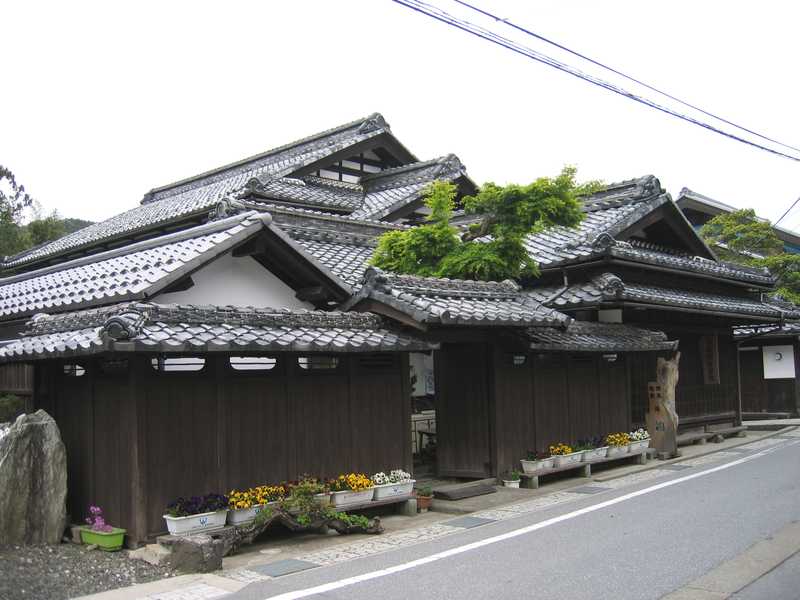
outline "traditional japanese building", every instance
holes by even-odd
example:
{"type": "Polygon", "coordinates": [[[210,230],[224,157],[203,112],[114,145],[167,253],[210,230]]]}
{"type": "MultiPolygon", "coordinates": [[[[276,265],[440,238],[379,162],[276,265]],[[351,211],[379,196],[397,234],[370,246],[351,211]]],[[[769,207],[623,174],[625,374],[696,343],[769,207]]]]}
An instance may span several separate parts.
{"type": "Polygon", "coordinates": [[[495,475],[514,465],[530,449],[631,428],[641,422],[656,355],[683,351],[678,411],[686,424],[737,424],[740,416],[731,323],[782,323],[799,315],[760,297],[774,286],[770,274],[719,263],[653,176],[615,185],[583,202],[586,218],[578,229],[555,229],[529,237],[528,250],[543,268],[541,280],[486,283],[399,276],[367,268],[380,234],[413,225],[425,217],[424,192],[431,181],[444,180],[457,184],[457,203],[477,189],[455,155],[421,162],[397,140],[380,114],[371,116],[149,192],[138,207],[3,261],[0,285],[0,362],[35,364],[33,408],[43,407],[55,416],[67,446],[70,478],[69,511],[79,521],[89,502],[102,504],[111,520],[127,528],[134,543],[162,531],[161,510],[174,497],[293,478],[304,472],[329,477],[343,471],[412,468],[411,412],[426,398],[435,409],[438,473],[471,477],[495,475]]]}

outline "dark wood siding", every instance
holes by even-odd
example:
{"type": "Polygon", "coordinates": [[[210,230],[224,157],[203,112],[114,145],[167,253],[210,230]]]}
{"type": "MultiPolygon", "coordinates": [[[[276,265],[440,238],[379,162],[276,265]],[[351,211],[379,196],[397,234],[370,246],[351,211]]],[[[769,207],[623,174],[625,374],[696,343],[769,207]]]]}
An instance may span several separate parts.
{"type": "Polygon", "coordinates": [[[492,473],[490,442],[488,371],[489,367],[486,344],[461,343],[457,344],[444,344],[435,356],[437,395],[437,466],[440,474],[450,476],[481,477],[492,473]]]}
{"type": "Polygon", "coordinates": [[[157,373],[145,357],[131,357],[129,367],[115,374],[103,374],[97,361],[86,361],[86,374],[80,377],[65,376],[61,362],[37,367],[37,405],[56,416],[68,453],[69,511],[73,522],[81,522],[90,503],[101,504],[111,522],[127,528],[136,542],[164,531],[163,512],[167,503],[174,498],[292,479],[304,473],[330,478],[343,471],[362,470],[368,473],[401,467],[411,471],[410,442],[410,407],[407,360],[396,355],[375,359],[373,355],[341,356],[337,370],[303,371],[297,365],[297,354],[280,355],[276,369],[268,372],[233,372],[226,356],[209,356],[202,373],[157,373]]]}
{"type": "Polygon", "coordinates": [[[794,345],[795,373],[800,375],[800,353],[796,342],[792,338],[765,341],[740,352],[740,360],[742,395],[742,411],[747,412],[784,412],[797,414],[800,407],[800,386],[798,386],[797,377],[789,379],[765,379],[763,364],[763,346],[780,345],[794,345]]]}
{"type": "Polygon", "coordinates": [[[499,346],[494,345],[494,409],[495,451],[497,470],[501,473],[510,469],[520,469],[519,460],[525,456],[527,451],[536,447],[535,408],[533,378],[533,357],[529,355],[516,354],[525,358],[525,364],[513,365],[514,353],[504,351],[499,346]]]}

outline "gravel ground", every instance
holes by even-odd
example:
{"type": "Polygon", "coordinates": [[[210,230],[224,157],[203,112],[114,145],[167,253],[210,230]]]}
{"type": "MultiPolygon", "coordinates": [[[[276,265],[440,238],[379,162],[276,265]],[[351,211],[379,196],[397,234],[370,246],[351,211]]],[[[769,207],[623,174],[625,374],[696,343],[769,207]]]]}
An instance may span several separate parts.
{"type": "Polygon", "coordinates": [[[63,543],[56,546],[0,546],[0,599],[5,600],[61,600],[168,577],[174,575],[165,568],[153,566],[141,560],[129,559],[126,550],[110,553],[97,550],[87,550],[85,546],[63,543]]]}

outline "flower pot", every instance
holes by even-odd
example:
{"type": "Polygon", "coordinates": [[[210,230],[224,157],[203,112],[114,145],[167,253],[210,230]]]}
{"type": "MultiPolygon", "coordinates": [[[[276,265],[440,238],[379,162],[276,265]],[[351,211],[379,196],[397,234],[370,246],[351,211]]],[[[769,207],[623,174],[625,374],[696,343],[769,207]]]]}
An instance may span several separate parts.
{"type": "Polygon", "coordinates": [[[558,468],[581,462],[583,452],[579,451],[568,454],[560,455],[556,455],[552,457],[553,461],[553,467],[558,468]]]}
{"type": "Polygon", "coordinates": [[[181,517],[174,517],[167,515],[162,515],[167,524],[168,530],[171,535],[182,536],[219,530],[225,526],[228,509],[217,511],[181,517]]]}
{"type": "Polygon", "coordinates": [[[99,549],[109,552],[117,551],[121,549],[123,544],[126,529],[118,528],[112,528],[112,532],[107,532],[95,531],[88,527],[81,527],[81,539],[83,543],[88,545],[92,544],[97,545],[99,549]]]}
{"type": "Polygon", "coordinates": [[[324,507],[331,505],[331,497],[329,492],[325,492],[323,493],[315,494],[314,497],[315,501],[319,506],[324,507]]]}
{"type": "Polygon", "coordinates": [[[410,495],[413,489],[415,480],[411,480],[399,483],[393,483],[378,485],[374,486],[374,500],[380,500],[400,496],[410,495]]]}
{"type": "Polygon", "coordinates": [[[608,452],[608,446],[583,451],[582,462],[591,462],[597,460],[602,459],[606,457],[608,452]]]}
{"type": "Polygon", "coordinates": [[[503,483],[504,487],[513,488],[519,488],[520,486],[520,480],[503,480],[503,483]]]}
{"type": "Polygon", "coordinates": [[[553,467],[554,457],[550,457],[545,459],[531,460],[520,460],[523,470],[523,472],[527,474],[549,469],[553,467]]]}
{"type": "Polygon", "coordinates": [[[240,525],[246,523],[252,522],[258,514],[266,507],[272,507],[277,505],[278,501],[273,501],[263,505],[257,505],[249,508],[239,509],[230,509],[227,514],[227,523],[230,525],[240,525]]]}
{"type": "Polygon", "coordinates": [[[628,453],[629,449],[629,445],[621,446],[612,446],[614,445],[608,447],[608,451],[607,456],[609,458],[616,458],[628,453]]]}
{"type": "Polygon", "coordinates": [[[417,507],[419,512],[427,512],[431,506],[432,502],[432,496],[423,496],[417,495],[417,507]]]}
{"type": "Polygon", "coordinates": [[[331,492],[330,497],[330,502],[332,506],[341,507],[366,503],[373,499],[374,491],[374,487],[361,491],[347,491],[331,492]]]}
{"type": "Polygon", "coordinates": [[[644,440],[637,440],[630,442],[629,447],[631,453],[639,453],[648,448],[650,443],[650,439],[646,439],[644,440]]]}

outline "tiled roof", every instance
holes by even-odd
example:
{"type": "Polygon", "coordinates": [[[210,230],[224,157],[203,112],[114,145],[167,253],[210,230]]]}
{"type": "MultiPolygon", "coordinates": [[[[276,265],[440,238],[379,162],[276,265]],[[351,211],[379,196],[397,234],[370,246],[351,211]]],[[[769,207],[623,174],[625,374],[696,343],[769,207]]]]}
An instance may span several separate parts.
{"type": "Polygon", "coordinates": [[[771,324],[764,324],[747,326],[735,327],[733,331],[734,337],[738,339],[747,338],[752,338],[756,341],[763,338],[779,338],[792,337],[800,335],[800,324],[796,323],[788,323],[782,325],[773,323],[771,324]]]}
{"type": "MultiPolygon", "coordinates": [[[[352,213],[354,217],[382,219],[394,211],[420,198],[430,183],[436,180],[453,181],[460,178],[466,178],[466,168],[455,155],[451,154],[434,160],[419,162],[387,170],[363,177],[361,183],[365,191],[365,195],[362,205],[352,213]]],[[[471,188],[475,188],[474,184],[467,179],[468,184],[471,188]]]]}
{"type": "Polygon", "coordinates": [[[54,316],[38,314],[30,323],[26,335],[0,349],[0,362],[17,361],[96,354],[104,352],[135,352],[200,354],[210,352],[320,352],[329,353],[352,352],[423,351],[434,349],[437,345],[388,329],[384,320],[375,314],[312,311],[243,307],[225,307],[177,305],[163,305],[148,303],[125,303],[117,305],[54,316]]]}
{"type": "Polygon", "coordinates": [[[101,304],[116,303],[125,300],[146,298],[263,229],[269,221],[269,216],[249,212],[243,214],[88,257],[22,274],[0,280],[0,318],[17,318],[42,311],[57,312],[101,304]]]}
{"type": "Polygon", "coordinates": [[[584,220],[576,229],[557,227],[526,237],[525,245],[530,255],[543,269],[556,268],[565,264],[581,262],[607,256],[679,270],[686,270],[719,277],[771,286],[775,281],[765,269],[757,269],[719,262],[678,252],[636,240],[629,242],[615,240],[616,236],[654,210],[672,202],[655,177],[648,176],[613,185],[583,200],[584,220]]]}
{"type": "Polygon", "coordinates": [[[351,212],[360,206],[363,199],[363,192],[360,185],[309,176],[298,179],[286,177],[278,179],[268,179],[254,178],[249,181],[246,186],[247,191],[269,200],[309,206],[326,210],[339,210],[351,212]]]}
{"type": "Polygon", "coordinates": [[[756,299],[701,292],[677,288],[668,288],[637,283],[626,283],[618,276],[612,273],[604,273],[582,283],[574,283],[565,288],[556,286],[533,288],[525,291],[530,297],[549,306],[560,309],[573,308],[584,306],[596,306],[603,303],[616,303],[624,301],[659,305],[676,308],[690,308],[700,312],[721,312],[739,315],[795,319],[800,318],[800,312],[756,299]]]}
{"type": "Polygon", "coordinates": [[[515,326],[545,325],[560,326],[570,322],[570,318],[552,309],[543,307],[540,303],[522,294],[518,285],[512,281],[494,282],[455,280],[391,274],[371,266],[367,271],[362,288],[345,306],[355,306],[360,300],[371,299],[401,311],[420,323],[430,323],[446,325],[515,326]]]}
{"type": "Polygon", "coordinates": [[[662,332],[645,330],[629,325],[574,321],[565,329],[561,328],[532,328],[527,331],[531,342],[531,349],[545,351],[596,352],[618,352],[676,350],[679,342],[668,340],[666,335],[662,332]]]}
{"type": "MultiPolygon", "coordinates": [[[[6,259],[1,266],[8,268],[14,268],[48,257],[89,247],[98,243],[148,230],[155,225],[183,219],[209,211],[224,198],[246,190],[247,183],[252,180],[268,187],[273,194],[285,196],[295,183],[284,181],[275,181],[308,165],[349,147],[390,132],[388,125],[380,114],[367,117],[218,169],[149,192],[141,205],[102,222],[94,224],[56,240],[6,259]]],[[[342,198],[343,194],[317,186],[315,197],[320,202],[325,197],[335,206],[356,206],[351,202],[342,198]]],[[[309,191],[305,190],[300,196],[309,197],[309,191]]],[[[412,154],[406,153],[409,160],[415,160],[412,154]]]]}

